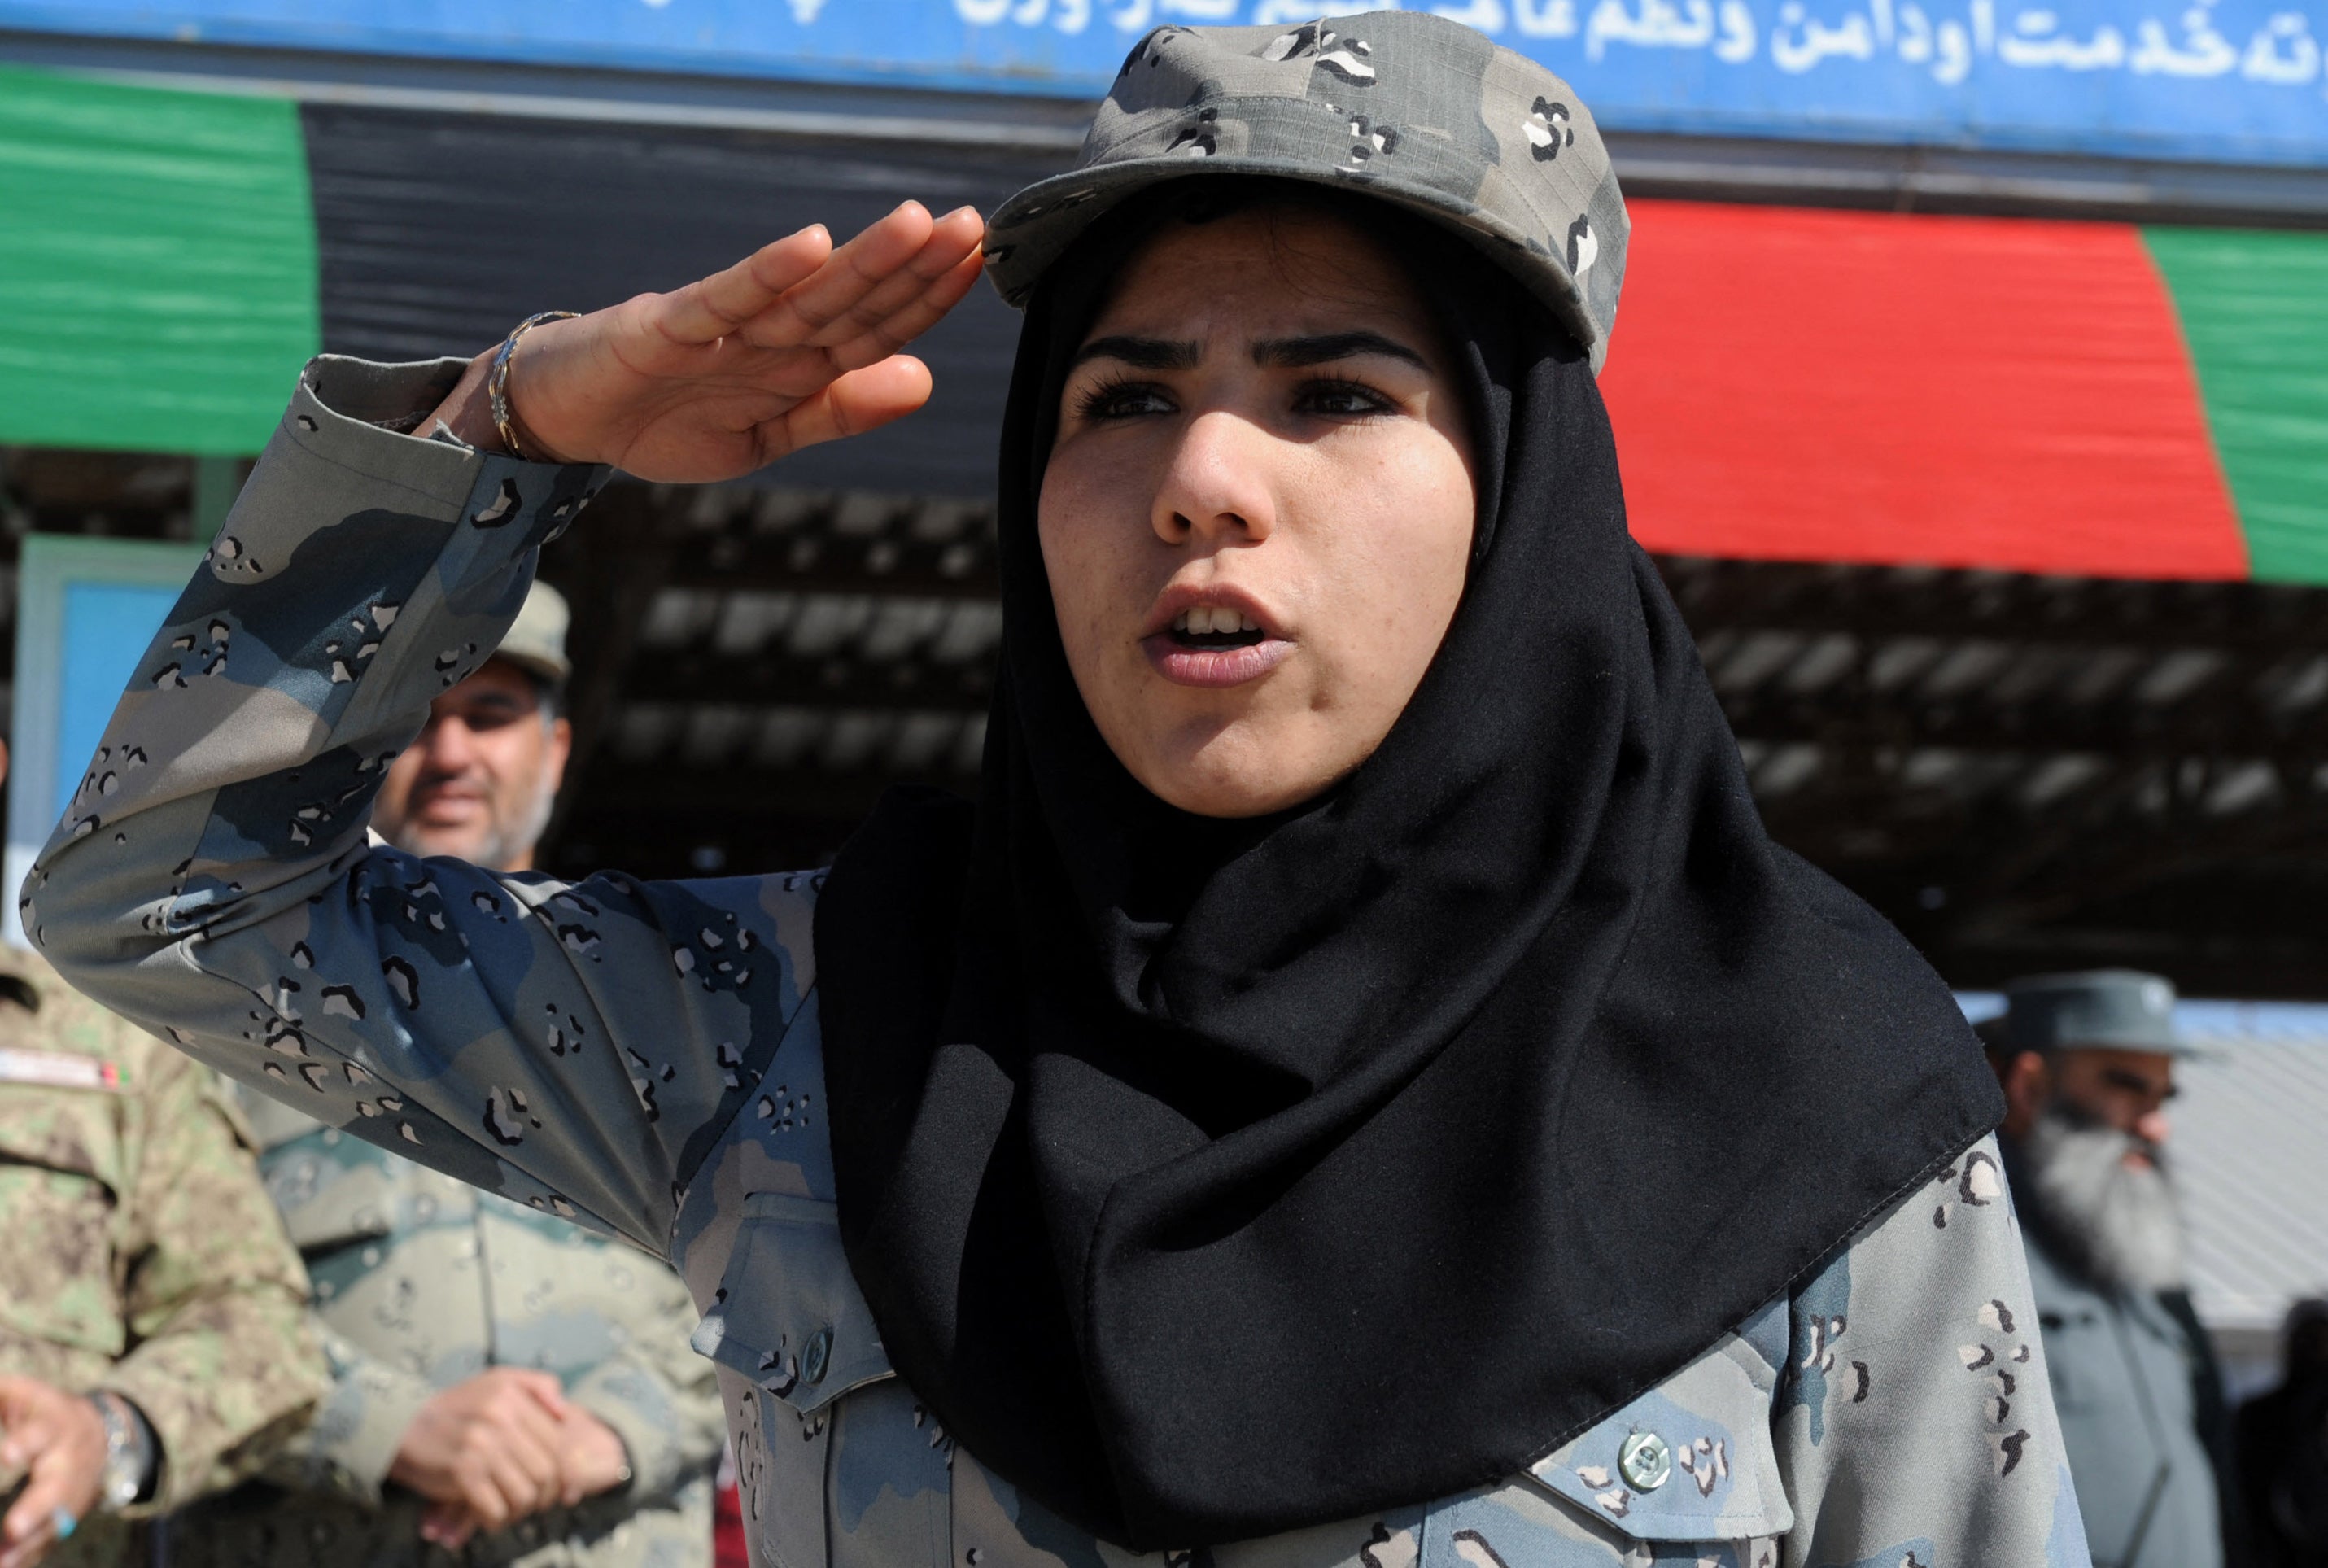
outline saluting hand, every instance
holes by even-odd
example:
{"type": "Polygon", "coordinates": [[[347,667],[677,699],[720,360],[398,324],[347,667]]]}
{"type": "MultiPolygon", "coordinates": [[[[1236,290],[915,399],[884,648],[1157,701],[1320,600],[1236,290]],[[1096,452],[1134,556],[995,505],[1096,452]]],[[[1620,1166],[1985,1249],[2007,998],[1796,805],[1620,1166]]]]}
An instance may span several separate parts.
{"type": "MultiPolygon", "coordinates": [[[[668,294],[648,294],[578,318],[547,323],[524,334],[512,359],[505,391],[519,441],[535,459],[615,465],[643,479],[699,484],[737,477],[804,446],[870,429],[919,408],[931,391],[927,368],[896,350],[936,323],[972,286],[980,270],[983,220],[967,206],[936,220],[909,201],[837,249],[821,224],[778,240],[725,270],[668,294]]],[[[493,353],[481,354],[436,415],[465,439],[491,450],[501,446],[490,412],[487,382],[493,353]]]]}

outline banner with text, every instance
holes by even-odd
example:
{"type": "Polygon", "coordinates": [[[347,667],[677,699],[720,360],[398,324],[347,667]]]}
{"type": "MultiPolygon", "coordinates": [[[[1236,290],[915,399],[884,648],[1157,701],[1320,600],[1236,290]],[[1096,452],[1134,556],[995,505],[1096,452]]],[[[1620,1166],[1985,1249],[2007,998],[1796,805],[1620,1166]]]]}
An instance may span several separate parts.
{"type": "MultiPolygon", "coordinates": [[[[1441,0],[1433,6],[1564,74],[1614,128],[2064,150],[2115,156],[2328,165],[2328,0],[1441,0]]],[[[1133,40],[1159,23],[1290,24],[1318,14],[1319,0],[410,0],[391,7],[371,0],[72,0],[69,5],[0,0],[2,29],[1075,96],[1102,93],[1133,40]]]]}

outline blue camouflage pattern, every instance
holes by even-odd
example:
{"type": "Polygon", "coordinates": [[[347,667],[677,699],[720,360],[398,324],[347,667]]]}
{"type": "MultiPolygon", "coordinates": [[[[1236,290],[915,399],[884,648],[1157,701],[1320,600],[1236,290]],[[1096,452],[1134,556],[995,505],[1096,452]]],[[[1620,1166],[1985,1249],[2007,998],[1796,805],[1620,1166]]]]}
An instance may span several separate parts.
{"type": "MultiPolygon", "coordinates": [[[[766,1568],[1103,1568],[1133,1557],[1057,1519],[960,1448],[894,1374],[840,1248],[825,1117],[811,925],[816,873],[649,883],[612,872],[575,883],[414,858],[366,842],[362,822],[384,762],[418,732],[430,698],[487,657],[521,602],[540,549],[573,520],[605,475],[530,465],[399,434],[451,384],[457,361],[389,368],[317,359],[211,556],[156,640],[25,891],[24,925],[73,982],[240,1080],[328,1123],[530,1207],[617,1234],[676,1263],[702,1314],[693,1343],[717,1366],[756,1563],[766,1568]]],[[[1260,1540],[1157,1556],[1172,1568],[1581,1568],[1674,1563],[1753,1567],[2087,1568],[2015,1215],[1990,1140],[1877,1216],[1821,1269],[1658,1386],[1515,1476],[1461,1496],[1260,1540]],[[1671,1458],[1655,1486],[1626,1469],[1627,1440],[1653,1432],[1671,1458]]]]}
{"type": "Polygon", "coordinates": [[[1044,275],[1094,220],[1131,195],[1172,179],[1218,174],[1272,177],[1366,193],[1433,221],[1508,272],[1585,348],[1596,374],[1606,359],[1625,269],[1630,220],[1595,119],[1573,89],[1544,66],[1444,15],[1384,9],[1283,26],[1159,26],[1133,47],[1097,112],[1074,168],[1021,189],[994,211],[984,250],[989,276],[1007,302],[1026,305],[1044,275]]]}

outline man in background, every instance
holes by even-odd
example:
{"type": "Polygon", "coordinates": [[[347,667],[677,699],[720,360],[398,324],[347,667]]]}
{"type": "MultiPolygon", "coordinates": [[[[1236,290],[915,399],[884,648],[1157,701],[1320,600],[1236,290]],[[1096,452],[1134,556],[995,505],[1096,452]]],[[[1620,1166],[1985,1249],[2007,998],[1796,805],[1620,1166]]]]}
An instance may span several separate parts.
{"type": "Polygon", "coordinates": [[[2184,1232],[2166,1150],[2176,1062],[2194,1053],[2173,1027],[2173,987],[2161,977],[2127,971],[2098,971],[2028,978],[2006,988],[2007,1012],[1983,1027],[2009,1103],[2001,1136],[2013,1191],[2023,1220],[2034,1294],[2067,1452],[2097,1568],[2224,1568],[2227,1509],[2220,1469],[2229,1444],[2222,1383],[2211,1345],[2191,1308],[2184,1262],[2184,1232]]]}
{"type": "Polygon", "coordinates": [[[151,1517],[247,1477],[309,1412],[324,1387],[324,1365],[304,1311],[308,1284],[260,1180],[249,1136],[217,1077],[191,1058],[78,995],[32,953],[0,944],[0,1568],[128,1568],[152,1560],[151,1517]]]}
{"type": "MultiPolygon", "coordinates": [[[[288,1568],[320,1562],[352,1568],[452,1561],[569,1568],[659,1568],[709,1562],[712,1482],[725,1430],[711,1368],[687,1344],[696,1316],[683,1286],[665,1265],[628,1246],[429,1171],[274,1103],[251,1103],[268,1183],[308,1263],[335,1382],[311,1432],[268,1474],[182,1531],[177,1567],[288,1568]]],[[[502,871],[528,871],[561,782],[571,736],[557,708],[567,675],[567,606],[555,590],[538,583],[497,655],[436,700],[427,728],[392,764],[374,810],[373,831],[409,854],[453,856],[502,871]]]]}

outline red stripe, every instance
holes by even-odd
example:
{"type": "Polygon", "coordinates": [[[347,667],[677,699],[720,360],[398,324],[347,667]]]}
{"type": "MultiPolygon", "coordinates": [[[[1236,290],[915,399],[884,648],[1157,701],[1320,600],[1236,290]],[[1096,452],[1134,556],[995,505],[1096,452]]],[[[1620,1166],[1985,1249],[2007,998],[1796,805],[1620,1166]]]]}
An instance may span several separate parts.
{"type": "Polygon", "coordinates": [[[2139,577],[2244,577],[2247,555],[2169,296],[2134,228],[2090,223],[1832,212],[1639,201],[1618,325],[1603,379],[1622,456],[1633,533],[1653,550],[1748,558],[1961,566],[2139,577]]]}

